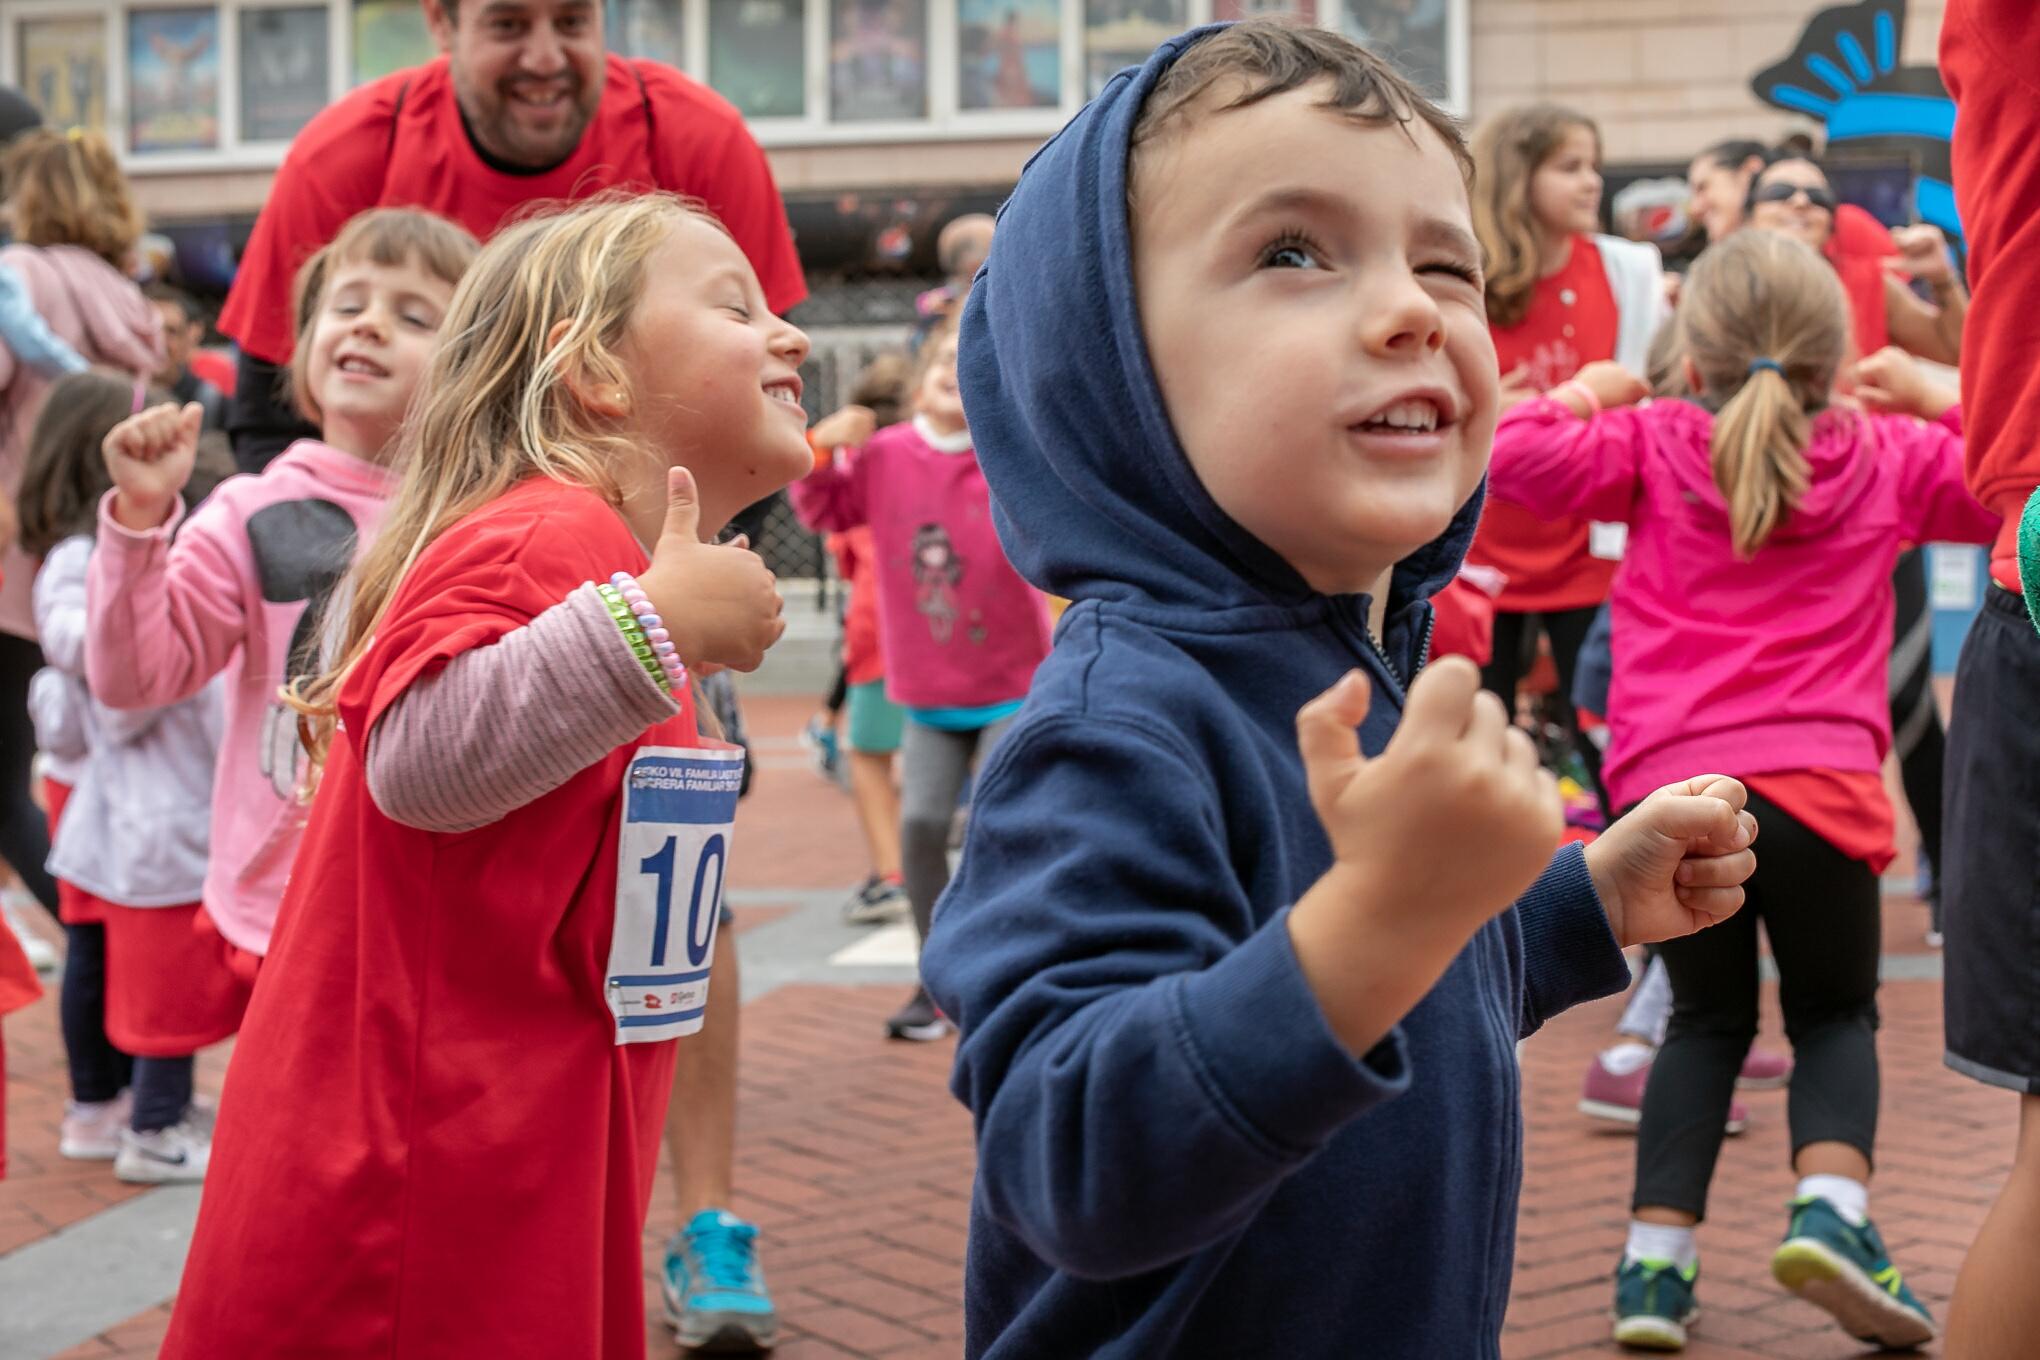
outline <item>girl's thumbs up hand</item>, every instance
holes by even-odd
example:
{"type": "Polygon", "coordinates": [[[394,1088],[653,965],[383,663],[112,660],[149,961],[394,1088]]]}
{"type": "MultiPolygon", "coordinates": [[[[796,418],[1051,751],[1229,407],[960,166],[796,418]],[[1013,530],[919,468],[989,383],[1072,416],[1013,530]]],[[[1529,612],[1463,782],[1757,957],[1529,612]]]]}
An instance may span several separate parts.
{"type": "Polygon", "coordinates": [[[719,667],[748,672],[759,667],[765,652],[784,633],[783,604],[773,574],[758,555],[742,545],[703,543],[699,536],[700,514],[694,479],[684,467],[669,471],[669,508],[663,531],[639,584],[652,602],[663,627],[690,668],[719,667]]]}

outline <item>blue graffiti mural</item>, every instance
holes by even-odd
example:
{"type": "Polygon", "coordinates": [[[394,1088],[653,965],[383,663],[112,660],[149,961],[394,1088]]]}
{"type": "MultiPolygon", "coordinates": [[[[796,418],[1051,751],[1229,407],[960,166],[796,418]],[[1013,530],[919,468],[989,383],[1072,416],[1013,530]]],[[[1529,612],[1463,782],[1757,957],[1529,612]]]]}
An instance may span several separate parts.
{"type": "Polygon", "coordinates": [[[1757,73],[1750,85],[1759,99],[1774,107],[1822,121],[1829,145],[1889,151],[1915,165],[1914,210],[1920,220],[1934,224],[1958,241],[1962,234],[1950,180],[1950,144],[1956,109],[1934,66],[1900,66],[1906,15],[1906,0],[1866,0],[1823,10],[1813,16],[1790,57],[1757,73]]]}

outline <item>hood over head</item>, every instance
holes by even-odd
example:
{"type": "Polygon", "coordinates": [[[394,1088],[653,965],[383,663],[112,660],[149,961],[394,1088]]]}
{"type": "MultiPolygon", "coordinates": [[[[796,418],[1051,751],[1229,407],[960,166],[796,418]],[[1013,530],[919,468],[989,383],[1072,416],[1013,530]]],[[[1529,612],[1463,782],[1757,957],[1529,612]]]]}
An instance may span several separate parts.
{"type": "MultiPolygon", "coordinates": [[[[1286,560],[1224,513],[1203,486],[1174,434],[1144,341],[1135,293],[1127,192],[1130,143],[1142,104],[1163,73],[1191,46],[1224,30],[1215,24],[1170,39],[1141,66],[1123,71],[1030,160],[999,215],[992,250],[968,298],[961,325],[959,373],[966,414],[991,492],[999,538],[1016,569],[1037,588],[1072,599],[1132,600],[1196,608],[1305,603],[1319,595],[1286,560]]],[[[1391,607],[1433,595],[1457,572],[1478,520],[1484,484],[1458,512],[1444,534],[1405,558],[1393,575],[1391,607]]]]}

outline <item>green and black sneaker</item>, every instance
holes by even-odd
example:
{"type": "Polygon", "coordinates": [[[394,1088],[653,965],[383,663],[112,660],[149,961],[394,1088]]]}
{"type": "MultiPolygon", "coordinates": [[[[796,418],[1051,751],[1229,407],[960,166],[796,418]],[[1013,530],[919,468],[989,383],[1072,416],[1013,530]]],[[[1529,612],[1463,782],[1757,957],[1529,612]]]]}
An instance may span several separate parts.
{"type": "Polygon", "coordinates": [[[1613,1340],[1626,1346],[1657,1351],[1681,1351],[1687,1343],[1687,1327],[1699,1315],[1695,1294],[1697,1264],[1682,1270],[1671,1262],[1659,1260],[1629,1261],[1625,1259],[1616,1272],[1613,1340]]]}
{"type": "Polygon", "coordinates": [[[1937,1337],[1937,1328],[1926,1308],[1915,1298],[1892,1263],[1872,1223],[1853,1226],[1823,1197],[1795,1199],[1786,1238],[1771,1260],[1773,1277],[1790,1291],[1830,1313],[1850,1336],[1890,1348],[1916,1347],[1937,1337]]]}

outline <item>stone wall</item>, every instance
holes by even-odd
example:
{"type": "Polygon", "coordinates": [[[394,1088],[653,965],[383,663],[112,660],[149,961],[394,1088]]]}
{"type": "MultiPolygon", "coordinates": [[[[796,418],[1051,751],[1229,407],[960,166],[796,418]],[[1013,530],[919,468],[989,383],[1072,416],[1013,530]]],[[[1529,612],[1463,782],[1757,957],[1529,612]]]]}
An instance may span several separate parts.
{"type": "MultiPolygon", "coordinates": [[[[1703,145],[1735,135],[1774,139],[1815,125],[1757,103],[1747,84],[1754,73],[1789,54],[1810,15],[1828,6],[1820,0],[1469,0],[1471,111],[1475,121],[1510,105],[1544,98],[1577,106],[1601,122],[1608,162],[1681,162],[1703,145]]],[[[1938,0],[1911,0],[1900,61],[1908,65],[1934,63],[1943,3],[1938,0]]]]}

